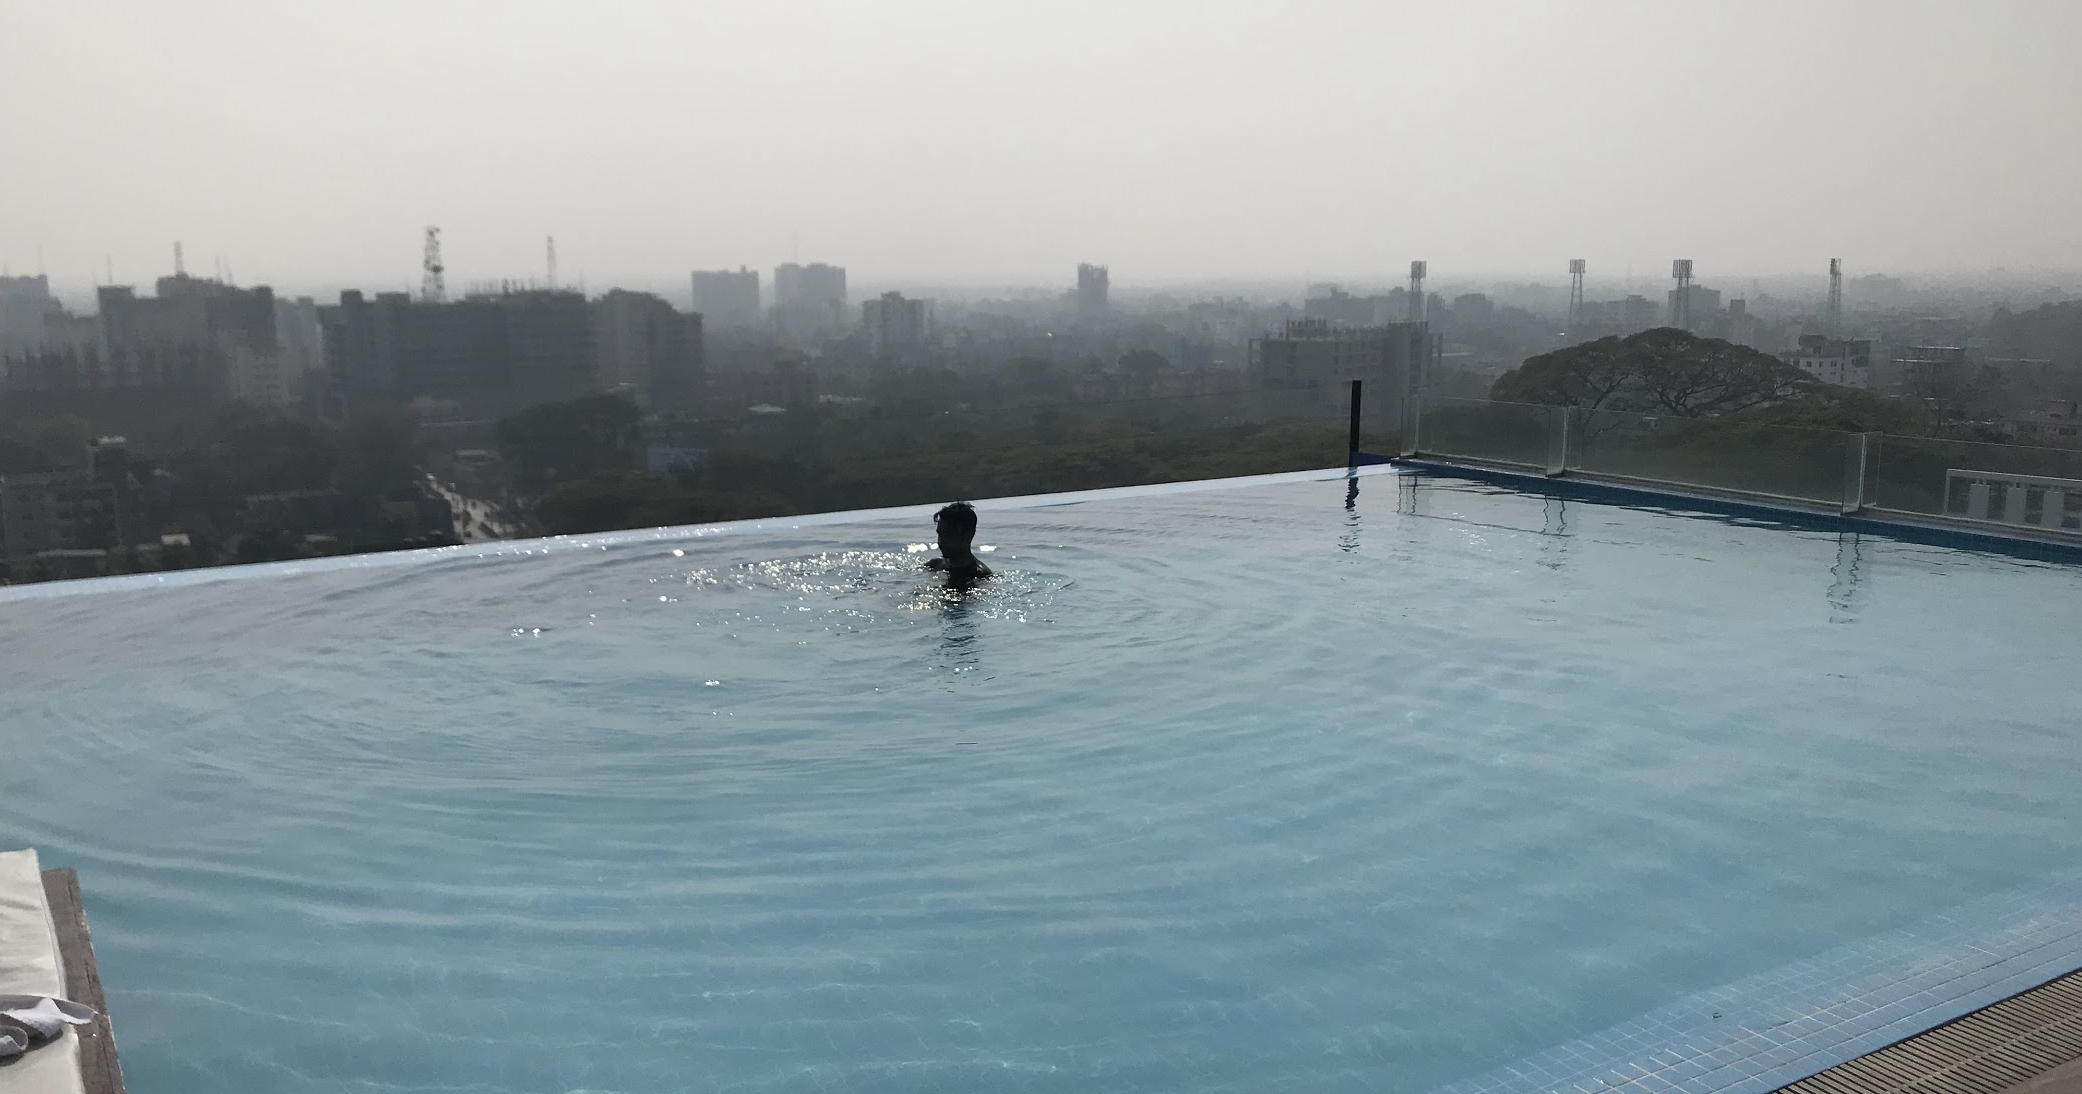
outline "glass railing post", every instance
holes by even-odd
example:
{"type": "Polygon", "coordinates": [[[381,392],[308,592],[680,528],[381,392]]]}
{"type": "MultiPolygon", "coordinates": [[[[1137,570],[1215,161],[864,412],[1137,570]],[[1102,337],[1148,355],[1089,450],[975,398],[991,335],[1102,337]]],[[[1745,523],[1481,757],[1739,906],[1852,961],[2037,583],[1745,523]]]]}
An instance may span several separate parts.
{"type": "Polygon", "coordinates": [[[1564,406],[1550,407],[1549,444],[1545,473],[1549,476],[1559,476],[1566,470],[1570,428],[1571,408],[1564,406]]]}
{"type": "Polygon", "coordinates": [[[1867,508],[1884,511],[1892,493],[1886,480],[1890,470],[1888,464],[1889,456],[1886,433],[1873,433],[1869,442],[1866,487],[1867,508]]]}
{"type": "Polygon", "coordinates": [[[1363,380],[1355,378],[1349,382],[1348,467],[1354,468],[1358,466],[1362,440],[1362,396],[1363,380]]]}
{"type": "Polygon", "coordinates": [[[1844,514],[1858,513],[1867,507],[1867,479],[1868,457],[1874,442],[1872,433],[1856,433],[1846,435],[1843,491],[1840,512],[1844,514]]]}
{"type": "Polygon", "coordinates": [[[1421,454],[1421,427],[1423,414],[1424,392],[1420,389],[1413,392],[1405,401],[1406,410],[1404,427],[1402,431],[1401,456],[1410,457],[1421,454]]]}

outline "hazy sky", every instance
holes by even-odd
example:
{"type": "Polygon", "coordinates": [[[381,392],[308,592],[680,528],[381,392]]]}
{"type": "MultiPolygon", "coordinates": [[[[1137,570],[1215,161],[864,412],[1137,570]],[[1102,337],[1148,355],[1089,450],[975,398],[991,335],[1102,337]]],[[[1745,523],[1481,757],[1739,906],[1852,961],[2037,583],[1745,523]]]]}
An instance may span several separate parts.
{"type": "Polygon", "coordinates": [[[1588,257],[1594,274],[1666,273],[1670,256],[1694,257],[1702,274],[1818,269],[1834,254],[1853,272],[2082,265],[2082,3],[2077,0],[1699,0],[1429,0],[1083,0],[619,2],[612,0],[357,0],[0,0],[0,261],[82,286],[112,257],[119,281],[143,280],[169,268],[171,240],[184,240],[191,273],[224,255],[241,282],[415,284],[423,225],[443,226],[451,282],[541,273],[544,235],[555,234],[566,279],[681,280],[689,268],[786,262],[798,237],[801,258],[846,264],[857,281],[1068,280],[1077,261],[1111,263],[1116,285],[1179,278],[1390,275],[1422,256],[1435,276],[1564,270],[1567,257],[1588,257]]]}

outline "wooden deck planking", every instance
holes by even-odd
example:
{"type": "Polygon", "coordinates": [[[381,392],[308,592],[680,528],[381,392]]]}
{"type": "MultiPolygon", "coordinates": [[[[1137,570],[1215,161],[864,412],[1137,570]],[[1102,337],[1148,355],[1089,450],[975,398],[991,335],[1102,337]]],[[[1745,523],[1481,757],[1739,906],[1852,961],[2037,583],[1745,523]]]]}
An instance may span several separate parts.
{"type": "Polygon", "coordinates": [[[2082,972],[2074,972],[1945,1024],[1781,1088],[1776,1094],[2082,1094],[2082,992],[2082,972]]]}
{"type": "Polygon", "coordinates": [[[42,879],[59,944],[67,998],[93,1008],[100,1015],[92,1025],[78,1029],[79,1051],[83,1084],[86,1094],[124,1094],[125,1088],[103,986],[94,954],[76,872],[70,868],[43,870],[42,879]]]}

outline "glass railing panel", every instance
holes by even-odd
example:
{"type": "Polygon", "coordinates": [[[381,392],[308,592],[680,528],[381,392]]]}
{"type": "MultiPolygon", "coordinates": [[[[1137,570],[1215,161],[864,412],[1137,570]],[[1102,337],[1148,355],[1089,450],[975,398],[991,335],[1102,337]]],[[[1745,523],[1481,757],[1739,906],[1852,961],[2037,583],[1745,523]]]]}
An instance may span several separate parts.
{"type": "Polygon", "coordinates": [[[1555,407],[1428,395],[1423,398],[1418,444],[1423,454],[1474,460],[1546,470],[1556,442],[1555,432],[1561,419],[1555,407]]]}
{"type": "Polygon", "coordinates": [[[1931,438],[1889,436],[1876,439],[1880,451],[1868,495],[1876,507],[1906,513],[1948,517],[2082,536],[2082,450],[2043,448],[1931,438]]]}
{"type": "Polygon", "coordinates": [[[1695,418],[1577,410],[1570,423],[1568,470],[1598,475],[1771,496],[1840,507],[1845,499],[1847,470],[1857,467],[1846,455],[1857,435],[1832,431],[1772,425],[1743,418],[1695,418]]]}

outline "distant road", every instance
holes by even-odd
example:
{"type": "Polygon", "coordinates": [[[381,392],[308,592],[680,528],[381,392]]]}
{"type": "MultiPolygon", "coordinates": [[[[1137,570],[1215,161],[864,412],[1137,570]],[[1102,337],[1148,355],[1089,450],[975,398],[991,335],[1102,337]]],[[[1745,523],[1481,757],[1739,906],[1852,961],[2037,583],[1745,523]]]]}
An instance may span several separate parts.
{"type": "Polygon", "coordinates": [[[515,524],[506,518],[496,504],[485,500],[466,497],[428,473],[426,479],[428,486],[439,496],[448,502],[454,511],[454,530],[457,537],[466,542],[513,538],[520,534],[515,524]]]}

